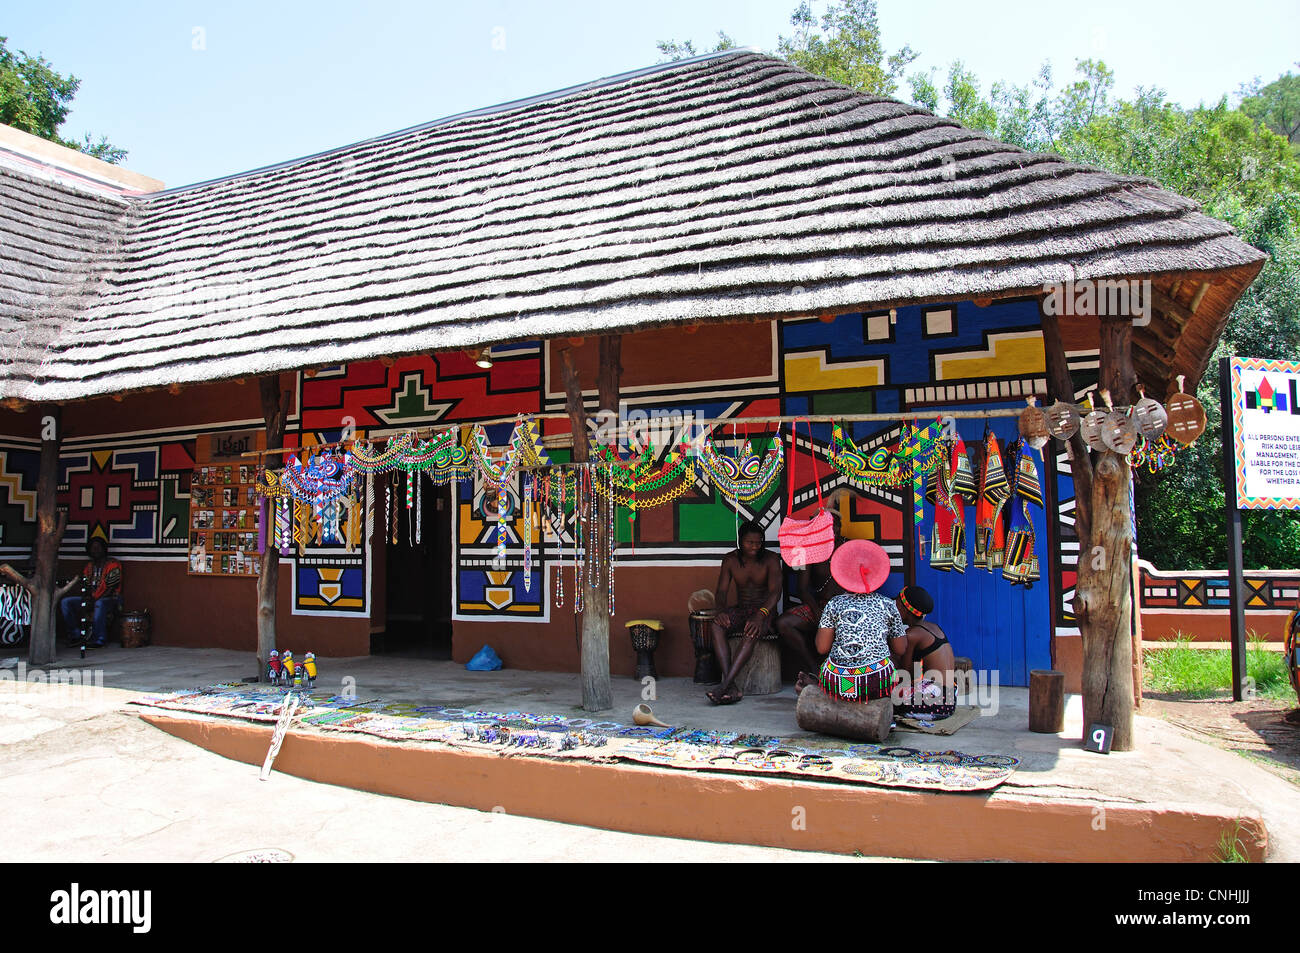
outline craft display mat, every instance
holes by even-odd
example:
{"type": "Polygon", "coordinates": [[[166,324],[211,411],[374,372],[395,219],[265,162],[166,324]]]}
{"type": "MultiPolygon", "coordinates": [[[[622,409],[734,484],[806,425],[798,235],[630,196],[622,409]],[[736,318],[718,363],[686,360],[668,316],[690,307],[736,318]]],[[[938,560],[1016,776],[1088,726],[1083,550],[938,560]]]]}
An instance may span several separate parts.
{"type": "MultiPolygon", "coordinates": [[[[437,705],[353,699],[335,695],[298,692],[303,701],[299,725],[324,731],[344,731],[408,742],[424,742],[503,755],[611,762],[626,761],[668,768],[821,779],[882,786],[947,791],[988,791],[1002,784],[1020,763],[1016,757],[997,754],[971,755],[956,751],[928,752],[897,745],[854,744],[822,737],[785,738],[739,732],[681,727],[631,726],[609,721],[522,712],[485,712],[437,705]],[[500,739],[509,738],[524,745],[483,740],[484,728],[500,739]],[[564,751],[556,747],[565,735],[578,744],[564,751]]],[[[240,683],[132,700],[134,705],[269,723],[277,721],[286,690],[240,683]]]]}

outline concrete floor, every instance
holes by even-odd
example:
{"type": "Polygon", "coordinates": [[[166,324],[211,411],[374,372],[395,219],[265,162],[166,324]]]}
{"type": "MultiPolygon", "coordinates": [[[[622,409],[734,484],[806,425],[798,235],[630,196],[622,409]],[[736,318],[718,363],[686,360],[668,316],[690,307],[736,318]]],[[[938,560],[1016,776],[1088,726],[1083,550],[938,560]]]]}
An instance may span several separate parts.
{"type": "MultiPolygon", "coordinates": [[[[1001,688],[982,700],[997,712],[982,716],[952,737],[897,731],[890,742],[919,749],[1011,754],[1021,759],[1020,768],[992,797],[1083,800],[1106,804],[1171,806],[1214,805],[1236,812],[1255,812],[1262,817],[1270,835],[1270,860],[1300,861],[1300,789],[1239,756],[1199,742],[1160,720],[1138,716],[1138,750],[1101,756],[1081,749],[1081,698],[1068,698],[1066,730],[1058,737],[1027,732],[1027,689],[1001,688]]],[[[457,663],[362,657],[319,660],[318,690],[340,691],[351,680],[359,700],[418,701],[474,709],[581,715],[579,678],[573,674],[505,670],[491,673],[468,672],[457,663]]],[[[57,667],[102,670],[104,687],[138,693],[191,689],[250,675],[251,656],[226,650],[155,647],[131,650],[111,647],[91,652],[86,660],[64,659],[57,667]]],[[[795,694],[790,685],[774,696],[749,696],[733,707],[712,707],[689,679],[660,679],[654,686],[656,697],[647,701],[661,720],[674,725],[742,730],[791,737],[803,736],[794,721],[795,694]]],[[[643,686],[631,678],[614,678],[614,710],[593,717],[630,724],[632,709],[642,701],[643,686]]],[[[13,732],[32,730],[13,725],[0,727],[0,742],[14,740],[13,732]]]]}
{"type": "Polygon", "coordinates": [[[125,705],[139,693],[109,688],[80,697],[59,686],[36,685],[22,691],[0,681],[0,796],[5,802],[6,834],[0,841],[0,860],[7,863],[164,862],[198,863],[256,858],[318,863],[508,861],[615,862],[863,863],[875,860],[804,851],[645,836],[392,797],[304,780],[277,771],[261,783],[256,767],[224,758],[150,727],[125,705]]]}

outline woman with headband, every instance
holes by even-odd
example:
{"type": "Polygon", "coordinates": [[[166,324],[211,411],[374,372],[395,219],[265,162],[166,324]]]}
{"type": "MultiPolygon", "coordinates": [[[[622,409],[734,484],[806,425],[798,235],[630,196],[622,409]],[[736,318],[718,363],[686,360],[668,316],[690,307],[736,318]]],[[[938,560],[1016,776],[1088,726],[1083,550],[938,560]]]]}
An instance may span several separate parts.
{"type": "Polygon", "coordinates": [[[926,590],[918,586],[906,586],[898,595],[896,604],[906,628],[906,648],[894,659],[901,677],[894,692],[895,714],[909,716],[930,714],[935,718],[947,718],[955,710],[954,654],[947,636],[938,625],[924,618],[934,610],[934,600],[926,590]]]}

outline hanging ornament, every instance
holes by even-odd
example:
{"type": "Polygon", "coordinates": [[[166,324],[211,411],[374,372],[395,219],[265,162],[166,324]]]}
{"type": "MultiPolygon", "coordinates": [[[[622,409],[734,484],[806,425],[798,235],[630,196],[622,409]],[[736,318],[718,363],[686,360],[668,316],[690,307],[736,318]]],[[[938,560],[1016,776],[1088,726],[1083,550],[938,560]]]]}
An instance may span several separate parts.
{"type": "Polygon", "coordinates": [[[1190,447],[1206,428],[1206,413],[1202,404],[1196,397],[1183,391],[1186,376],[1178,375],[1177,380],[1179,390],[1166,400],[1168,423],[1164,433],[1185,447],[1190,447]]]}

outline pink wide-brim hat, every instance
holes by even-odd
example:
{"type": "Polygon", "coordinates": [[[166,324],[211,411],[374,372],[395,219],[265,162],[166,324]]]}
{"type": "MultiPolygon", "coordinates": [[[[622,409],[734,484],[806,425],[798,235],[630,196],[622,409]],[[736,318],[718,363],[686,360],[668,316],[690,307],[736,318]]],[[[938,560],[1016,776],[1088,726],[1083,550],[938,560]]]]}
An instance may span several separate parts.
{"type": "Polygon", "coordinates": [[[864,593],[874,592],[884,583],[890,572],[890,561],[887,552],[878,544],[868,540],[854,539],[843,543],[832,555],[830,568],[833,577],[839,585],[849,592],[864,593]]]}

